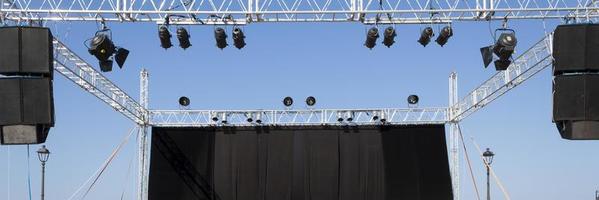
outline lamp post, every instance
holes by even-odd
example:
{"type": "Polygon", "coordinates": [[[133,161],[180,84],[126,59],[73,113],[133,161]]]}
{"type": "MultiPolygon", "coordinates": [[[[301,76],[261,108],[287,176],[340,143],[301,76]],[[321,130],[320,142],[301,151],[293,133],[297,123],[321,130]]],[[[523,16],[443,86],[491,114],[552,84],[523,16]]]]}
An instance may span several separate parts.
{"type": "Polygon", "coordinates": [[[488,164],[484,165],[486,166],[487,174],[487,200],[490,200],[490,166],[493,161],[493,158],[495,154],[488,148],[486,148],[486,150],[483,154],[484,161],[488,164]]]}
{"type": "Polygon", "coordinates": [[[41,200],[44,200],[45,178],[45,164],[47,161],[49,157],[50,152],[43,144],[41,148],[37,150],[39,160],[40,160],[42,168],[42,174],[41,183],[42,181],[41,188],[41,200]]]}

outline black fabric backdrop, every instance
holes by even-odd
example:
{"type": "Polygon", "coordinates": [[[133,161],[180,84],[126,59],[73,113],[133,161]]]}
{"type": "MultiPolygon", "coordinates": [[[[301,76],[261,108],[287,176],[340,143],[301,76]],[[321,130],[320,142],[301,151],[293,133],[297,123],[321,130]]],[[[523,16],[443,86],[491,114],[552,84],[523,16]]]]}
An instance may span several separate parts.
{"type": "Polygon", "coordinates": [[[444,125],[403,126],[386,126],[264,127],[219,127],[197,128],[153,128],[149,188],[149,200],[190,200],[194,199],[219,200],[400,200],[449,200],[453,198],[447,155],[444,125]]]}

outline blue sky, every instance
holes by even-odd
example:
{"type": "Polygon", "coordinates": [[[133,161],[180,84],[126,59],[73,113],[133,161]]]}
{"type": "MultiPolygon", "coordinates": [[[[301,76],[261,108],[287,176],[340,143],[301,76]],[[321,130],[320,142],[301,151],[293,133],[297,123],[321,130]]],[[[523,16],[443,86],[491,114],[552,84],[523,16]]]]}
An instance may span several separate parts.
{"type": "MultiPolygon", "coordinates": [[[[419,94],[421,107],[446,106],[448,101],[448,75],[455,70],[459,76],[459,92],[461,97],[495,73],[494,68],[483,69],[479,48],[493,43],[488,29],[501,26],[499,22],[466,22],[453,24],[454,35],[443,49],[433,42],[425,48],[416,42],[423,25],[397,25],[397,43],[389,49],[378,42],[373,51],[362,46],[368,26],[355,23],[254,24],[244,27],[247,45],[242,51],[230,46],[224,50],[216,49],[211,26],[188,26],[193,46],[185,51],[177,47],[178,42],[173,38],[174,47],[165,51],[159,45],[156,24],[126,24],[110,23],[115,43],[132,51],[124,67],[105,74],[133,97],[139,97],[139,72],[142,67],[148,69],[150,74],[150,108],[155,109],[178,109],[177,98],[183,95],[190,97],[192,109],[282,109],[281,100],[284,96],[291,96],[299,100],[311,95],[316,97],[320,108],[405,107],[408,94],[419,94]]],[[[462,130],[467,138],[473,137],[482,147],[490,147],[496,154],[494,168],[513,199],[592,199],[595,189],[599,189],[599,141],[570,141],[561,139],[551,120],[551,73],[545,70],[463,121],[462,130]]],[[[47,167],[47,199],[67,199],[104,161],[132,127],[133,123],[62,76],[55,76],[56,127],[52,129],[46,144],[52,152],[47,167]]],[[[134,199],[136,171],[136,160],[129,171],[129,163],[137,156],[133,137],[88,196],[88,200],[119,199],[124,190],[125,199],[134,199]]],[[[0,146],[0,199],[27,199],[27,146],[0,146]]],[[[53,28],[55,34],[86,60],[97,66],[95,59],[87,53],[82,41],[94,35],[96,24],[60,24],[53,28]]],[[[509,26],[517,31],[518,43],[517,52],[523,52],[546,33],[541,21],[510,21],[509,26]]],[[[483,190],[483,167],[469,138],[465,141],[472,160],[479,189],[483,190]]],[[[462,199],[476,199],[464,160],[462,160],[462,199]]],[[[34,199],[39,193],[39,163],[33,153],[30,162],[34,199]]],[[[492,197],[503,198],[497,186],[493,184],[492,197]]],[[[559,21],[547,21],[548,31],[552,30],[559,21]]],[[[31,146],[31,152],[35,151],[39,146],[31,146]]],[[[441,25],[433,28],[438,32],[441,25]]]]}

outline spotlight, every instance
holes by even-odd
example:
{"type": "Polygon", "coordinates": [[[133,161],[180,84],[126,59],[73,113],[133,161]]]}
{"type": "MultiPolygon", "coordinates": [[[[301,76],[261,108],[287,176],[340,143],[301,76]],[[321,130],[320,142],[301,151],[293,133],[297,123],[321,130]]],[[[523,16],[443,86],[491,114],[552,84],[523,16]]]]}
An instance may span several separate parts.
{"type": "Polygon", "coordinates": [[[315,97],[311,96],[309,96],[308,98],[307,96],[306,103],[308,106],[314,106],[316,102],[316,101],[315,97]]]}
{"type": "Polygon", "coordinates": [[[425,47],[429,43],[431,39],[434,35],[433,29],[430,27],[426,27],[421,33],[421,35],[418,41],[419,43],[425,47]]]}
{"type": "Polygon", "coordinates": [[[378,29],[376,27],[372,27],[368,32],[367,35],[366,40],[364,44],[367,48],[371,49],[375,47],[376,43],[376,41],[379,37],[378,29]]]}
{"type": "Polygon", "coordinates": [[[293,99],[290,97],[285,97],[283,100],[283,104],[287,107],[289,107],[293,105],[293,99]]]}
{"type": "Polygon", "coordinates": [[[123,48],[117,47],[114,44],[111,39],[106,32],[110,29],[106,29],[104,30],[98,31],[95,35],[91,40],[89,44],[88,51],[91,55],[93,55],[99,60],[99,64],[102,72],[108,72],[112,70],[112,66],[113,62],[111,58],[114,56],[120,68],[122,68],[127,57],[129,53],[129,51],[123,48]]]}
{"type": "Polygon", "coordinates": [[[380,122],[385,123],[387,122],[386,115],[385,111],[384,110],[380,112],[380,122]]]}
{"type": "Polygon", "coordinates": [[[344,113],[338,112],[337,113],[337,120],[340,124],[341,123],[344,121],[343,114],[344,113]]]}
{"type": "Polygon", "coordinates": [[[183,96],[179,98],[179,102],[180,106],[186,107],[190,105],[190,99],[187,97],[183,96]]]}
{"type": "Polygon", "coordinates": [[[352,122],[354,118],[354,113],[350,111],[346,112],[346,119],[348,122],[352,122]]]}
{"type": "Polygon", "coordinates": [[[223,112],[221,115],[221,122],[222,124],[226,124],[228,123],[228,119],[227,121],[228,114],[223,112]]]}
{"type": "Polygon", "coordinates": [[[179,41],[179,46],[184,49],[186,49],[192,46],[189,39],[190,37],[190,36],[187,30],[183,27],[179,27],[177,30],[177,37],[179,41]]]}
{"type": "Polygon", "coordinates": [[[416,95],[409,95],[409,98],[408,96],[407,101],[409,105],[413,105],[418,104],[419,100],[419,97],[416,95]]]}
{"type": "Polygon", "coordinates": [[[216,41],[216,46],[221,49],[222,49],[228,46],[227,42],[226,41],[227,36],[225,30],[222,28],[219,27],[215,29],[214,33],[216,41]]]}
{"type": "Polygon", "coordinates": [[[517,39],[515,35],[515,31],[511,29],[498,29],[495,31],[508,31],[501,34],[494,45],[483,47],[480,49],[483,60],[484,65],[485,69],[493,60],[493,54],[495,54],[499,59],[494,62],[496,70],[500,71],[501,70],[506,70],[511,63],[511,58],[517,44],[517,39]]]}
{"type": "Polygon", "coordinates": [[[256,114],[256,123],[261,124],[262,124],[262,119],[261,121],[262,112],[261,114],[260,112],[256,114]]]}
{"type": "Polygon", "coordinates": [[[452,26],[444,26],[446,27],[442,28],[441,32],[436,40],[436,41],[439,45],[443,47],[447,42],[448,42],[449,38],[453,36],[453,31],[451,27],[452,26]]]}
{"type": "Polygon", "coordinates": [[[240,28],[236,27],[233,30],[233,37],[232,35],[234,42],[234,46],[239,49],[241,49],[246,45],[245,40],[245,36],[243,32],[240,28]]]}
{"type": "Polygon", "coordinates": [[[219,120],[218,115],[218,113],[214,112],[212,112],[210,113],[212,121],[217,122],[219,120]]]}
{"type": "Polygon", "coordinates": [[[253,114],[251,113],[246,113],[245,116],[246,116],[246,120],[248,123],[252,123],[253,121],[253,114]]]}
{"type": "Polygon", "coordinates": [[[373,111],[372,114],[372,121],[378,121],[380,119],[379,115],[377,111],[373,111]]]}
{"type": "Polygon", "coordinates": [[[507,33],[502,33],[499,37],[496,43],[493,48],[493,52],[499,57],[499,60],[495,61],[495,65],[497,70],[506,70],[511,63],[510,59],[514,51],[517,44],[517,40],[515,34],[515,32],[509,32],[507,33]]]}
{"type": "Polygon", "coordinates": [[[395,43],[394,39],[396,36],[396,32],[394,28],[390,26],[391,27],[386,28],[384,33],[384,37],[383,44],[389,48],[395,43]]]}
{"type": "Polygon", "coordinates": [[[159,29],[158,33],[161,45],[162,48],[167,49],[173,46],[171,40],[171,34],[166,25],[163,25],[159,27],[159,29]]]}

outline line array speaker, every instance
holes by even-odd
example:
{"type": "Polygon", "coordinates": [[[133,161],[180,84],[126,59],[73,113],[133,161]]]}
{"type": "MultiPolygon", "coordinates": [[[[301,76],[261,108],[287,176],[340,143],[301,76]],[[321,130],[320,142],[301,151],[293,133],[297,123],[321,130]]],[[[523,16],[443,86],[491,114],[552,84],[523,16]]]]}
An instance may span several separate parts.
{"type": "Polygon", "coordinates": [[[599,139],[599,74],[581,74],[579,75],[560,75],[555,77],[553,83],[553,119],[562,137],[566,139],[599,139]]]}
{"type": "Polygon", "coordinates": [[[53,45],[52,43],[53,37],[50,29],[41,27],[2,27],[0,30],[0,54],[0,74],[9,76],[16,75],[29,75],[49,77],[53,77],[53,45]]]}
{"type": "Polygon", "coordinates": [[[553,54],[555,60],[554,63],[554,75],[572,72],[599,72],[599,45],[599,24],[570,24],[566,25],[561,25],[557,27],[554,33],[553,54]]]}
{"type": "Polygon", "coordinates": [[[0,80],[0,133],[2,136],[1,144],[35,144],[45,142],[46,137],[50,127],[53,127],[55,122],[54,115],[54,110],[52,82],[51,78],[4,78],[0,80]]]}

